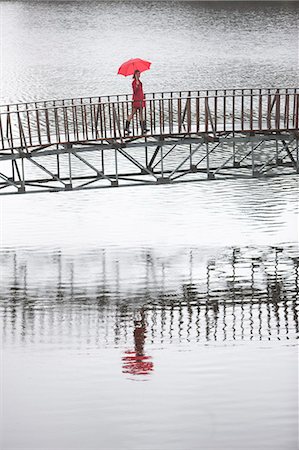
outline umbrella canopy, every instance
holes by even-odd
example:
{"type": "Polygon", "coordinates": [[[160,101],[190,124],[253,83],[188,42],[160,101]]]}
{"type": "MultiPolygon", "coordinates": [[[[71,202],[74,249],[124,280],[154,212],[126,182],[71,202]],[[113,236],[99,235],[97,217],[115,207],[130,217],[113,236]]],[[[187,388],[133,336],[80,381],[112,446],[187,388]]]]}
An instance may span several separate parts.
{"type": "Polygon", "coordinates": [[[125,76],[133,75],[136,69],[142,72],[150,69],[151,62],[146,61],[138,58],[134,58],[129,60],[125,62],[120,66],[118,70],[118,74],[125,76]]]}

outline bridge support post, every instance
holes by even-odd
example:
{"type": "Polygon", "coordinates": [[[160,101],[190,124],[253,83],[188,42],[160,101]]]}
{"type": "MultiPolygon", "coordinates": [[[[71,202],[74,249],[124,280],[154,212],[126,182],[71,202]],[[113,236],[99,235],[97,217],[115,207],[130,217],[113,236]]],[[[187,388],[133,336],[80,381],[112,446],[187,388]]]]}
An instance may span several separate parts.
{"type": "Polygon", "coordinates": [[[148,169],[148,148],[147,143],[147,139],[145,136],[145,163],[146,161],[145,165],[148,169]]]}
{"type": "Polygon", "coordinates": [[[160,165],[160,171],[161,177],[157,178],[156,179],[157,184],[167,184],[171,182],[171,181],[170,177],[165,177],[164,174],[164,160],[163,149],[163,145],[161,144],[162,145],[158,146],[154,153],[152,159],[149,164],[150,164],[150,170],[153,170],[152,163],[155,157],[156,157],[159,150],[160,148],[160,161],[153,167],[156,167],[159,163],[160,165]]]}
{"type": "MultiPolygon", "coordinates": [[[[235,167],[235,162],[236,164],[235,157],[235,153],[236,155],[235,148],[235,142],[233,139],[232,149],[233,157],[233,167],[235,167]]],[[[234,132],[233,134],[233,138],[234,140],[234,132]]]]}
{"type": "Polygon", "coordinates": [[[209,149],[209,145],[210,144],[206,143],[206,153],[207,169],[207,179],[210,180],[215,179],[215,177],[214,173],[210,171],[210,167],[209,154],[210,154],[209,149]]]}
{"type": "Polygon", "coordinates": [[[253,142],[251,142],[251,154],[252,170],[252,177],[256,178],[257,176],[258,178],[258,173],[255,169],[255,168],[254,151],[255,147],[253,142]]]}
{"type": "Polygon", "coordinates": [[[57,154],[57,177],[60,178],[60,167],[59,154],[57,154]]]}
{"type": "MultiPolygon", "coordinates": [[[[14,165],[15,161],[13,160],[11,161],[12,167],[12,175],[11,180],[14,181],[15,181],[15,169],[14,165]]],[[[14,154],[13,148],[12,150],[11,148],[11,153],[14,154]]]]}
{"type": "Polygon", "coordinates": [[[283,163],[283,159],[281,158],[279,158],[279,145],[277,140],[276,143],[276,166],[284,164],[283,163]]]}
{"type": "MultiPolygon", "coordinates": [[[[235,168],[239,168],[240,166],[240,162],[236,161],[236,144],[234,140],[232,145],[233,151],[233,167],[235,168]]],[[[233,140],[234,138],[234,132],[233,134],[233,140]]]]}
{"type": "Polygon", "coordinates": [[[118,186],[118,164],[117,153],[117,149],[115,149],[115,182],[112,182],[111,186],[118,186]],[[112,183],[117,183],[115,184],[112,183]]]}
{"type": "Polygon", "coordinates": [[[209,145],[210,144],[206,143],[206,154],[207,170],[207,177],[209,180],[210,174],[209,158],[209,145]]]}
{"type": "MultiPolygon", "coordinates": [[[[71,190],[72,188],[72,173],[71,158],[71,154],[69,150],[68,154],[68,158],[69,172],[69,183],[65,185],[65,189],[67,190],[71,190]]],[[[69,149],[70,149],[70,147],[66,147],[69,149]]],[[[67,143],[66,145],[68,145],[67,143]]]]}
{"type": "Polygon", "coordinates": [[[21,182],[21,187],[22,191],[20,192],[25,192],[25,175],[24,158],[22,154],[21,163],[21,171],[22,175],[21,182]]]}

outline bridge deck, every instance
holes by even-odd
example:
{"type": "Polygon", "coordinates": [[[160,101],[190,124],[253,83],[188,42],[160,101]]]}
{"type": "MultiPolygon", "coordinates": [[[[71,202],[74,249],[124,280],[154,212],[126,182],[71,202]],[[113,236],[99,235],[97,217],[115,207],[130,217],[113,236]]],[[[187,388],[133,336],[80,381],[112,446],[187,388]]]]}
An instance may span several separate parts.
{"type": "Polygon", "coordinates": [[[127,145],[132,141],[142,138],[165,139],[173,137],[178,138],[189,136],[205,136],[217,138],[217,136],[234,133],[235,134],[242,133],[242,135],[251,135],[255,133],[262,134],[289,132],[289,129],[282,127],[277,129],[273,127],[269,129],[266,121],[262,122],[261,128],[256,120],[254,121],[251,128],[233,127],[230,125],[223,126],[223,124],[219,124],[216,133],[209,129],[207,131],[204,125],[197,126],[192,125],[188,128],[184,125],[179,128],[176,123],[171,127],[166,125],[162,128],[158,127],[143,133],[140,128],[134,130],[130,129],[130,133],[126,134],[123,128],[119,133],[114,133],[109,130],[106,131],[105,136],[95,135],[92,131],[72,133],[70,132],[67,134],[61,132],[58,140],[55,134],[36,136],[31,135],[30,141],[26,141],[20,137],[11,139],[9,138],[4,138],[4,145],[1,151],[9,151],[21,149],[29,151],[34,150],[39,147],[44,147],[57,144],[68,145],[68,144],[99,143],[107,142],[114,143],[124,143],[127,145]]]}

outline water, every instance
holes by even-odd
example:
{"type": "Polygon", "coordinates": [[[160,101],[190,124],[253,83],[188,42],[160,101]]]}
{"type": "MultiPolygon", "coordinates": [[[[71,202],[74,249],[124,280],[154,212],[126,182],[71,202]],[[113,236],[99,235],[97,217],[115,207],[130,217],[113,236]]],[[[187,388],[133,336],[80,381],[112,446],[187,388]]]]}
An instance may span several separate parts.
{"type": "MultiPolygon", "coordinates": [[[[297,388],[298,352],[298,176],[271,179],[200,182],[171,186],[156,186],[100,191],[4,197],[1,201],[1,297],[2,389],[1,448],[60,449],[88,448],[115,449],[297,449],[298,394],[297,388]]],[[[136,2],[19,2],[1,2],[2,30],[2,72],[1,103],[28,100],[130,92],[130,80],[115,76],[120,62],[136,56],[153,61],[152,70],[142,75],[146,91],[235,87],[293,87],[298,85],[298,5],[294,3],[256,3],[136,2]]]]}

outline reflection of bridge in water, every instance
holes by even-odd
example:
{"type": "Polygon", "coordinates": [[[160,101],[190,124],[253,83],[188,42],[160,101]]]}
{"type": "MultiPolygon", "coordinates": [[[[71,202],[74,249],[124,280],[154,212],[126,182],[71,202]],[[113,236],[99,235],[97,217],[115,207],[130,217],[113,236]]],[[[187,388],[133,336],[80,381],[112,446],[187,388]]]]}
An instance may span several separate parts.
{"type": "Polygon", "coordinates": [[[299,94],[296,88],[280,89],[232,89],[153,93],[146,94],[144,116],[149,130],[145,135],[136,118],[132,122],[132,133],[129,137],[124,134],[125,122],[131,110],[131,96],[125,95],[42,101],[0,106],[0,194],[51,191],[60,191],[144,184],[175,183],[183,181],[229,177],[256,177],[299,172],[298,128],[299,112],[299,94]]]}
{"type": "Polygon", "coordinates": [[[134,329],[142,326],[146,331],[145,344],[190,341],[262,340],[294,338],[298,336],[298,257],[293,248],[284,249],[263,247],[259,248],[224,249],[212,255],[201,250],[182,251],[172,256],[159,256],[149,250],[136,254],[129,252],[118,253],[99,251],[73,258],[58,251],[50,254],[8,251],[1,253],[3,270],[0,311],[4,341],[19,340],[32,341],[46,338],[57,341],[71,337],[78,340],[78,346],[87,341],[103,345],[133,343],[134,329]]]}

